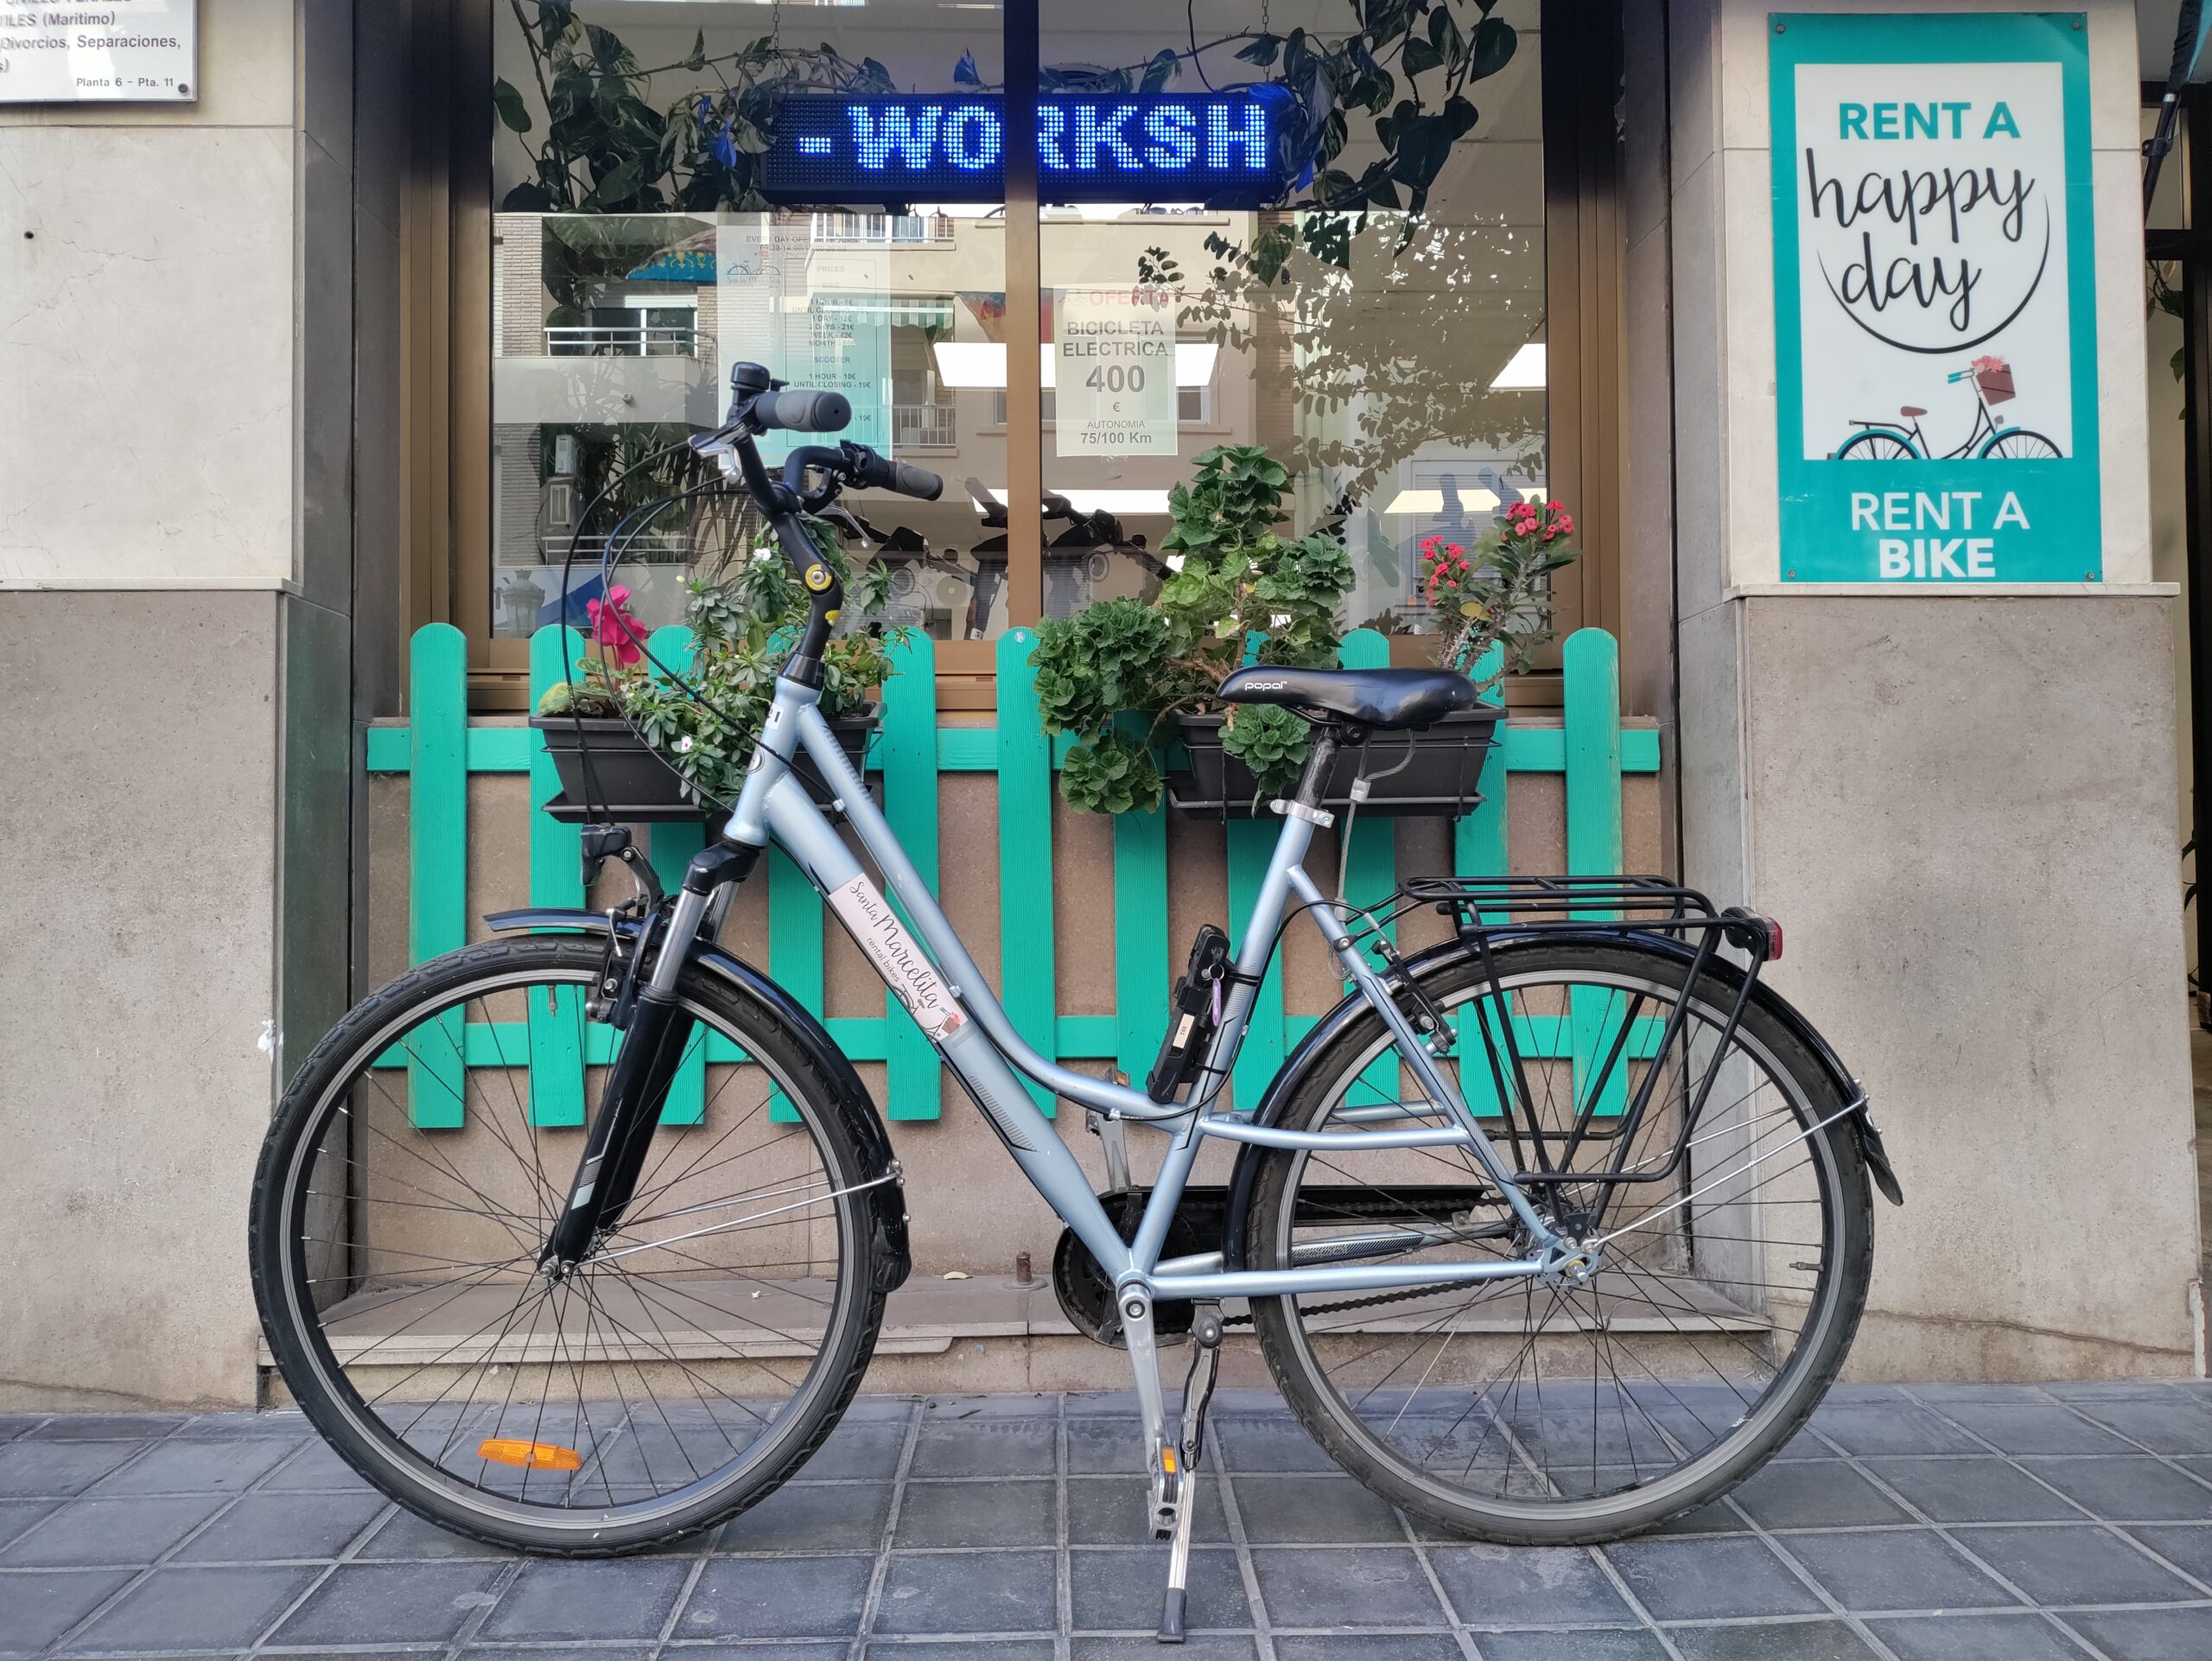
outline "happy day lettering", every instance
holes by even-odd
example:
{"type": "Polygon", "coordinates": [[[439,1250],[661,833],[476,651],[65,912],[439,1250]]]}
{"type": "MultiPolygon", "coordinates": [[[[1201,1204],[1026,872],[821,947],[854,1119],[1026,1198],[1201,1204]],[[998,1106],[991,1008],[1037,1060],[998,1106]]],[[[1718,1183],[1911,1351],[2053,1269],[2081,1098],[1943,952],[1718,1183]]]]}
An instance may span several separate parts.
{"type": "MultiPolygon", "coordinates": [[[[1811,218],[1847,231],[1866,219],[1904,230],[1908,246],[1918,251],[1924,232],[1959,247],[1975,215],[1993,212],[2005,244],[2019,245],[2027,231],[2027,209],[2037,182],[2022,170],[1993,164],[1869,169],[1848,181],[1849,169],[1826,169],[1815,144],[1803,150],[1811,218]]],[[[1964,253],[1901,254],[1882,260],[1872,229],[1860,232],[1858,253],[1830,284],[1839,302],[1857,316],[1862,310],[1878,319],[1893,306],[1907,305],[1923,315],[1938,313],[1963,343],[1975,328],[1975,292],[1987,271],[1964,253]]],[[[1978,124],[1971,103],[1839,104],[1836,137],[1840,143],[1961,140],[1977,125],[1984,139],[2021,137],[2018,122],[2007,105],[1999,100],[1978,124]]]]}

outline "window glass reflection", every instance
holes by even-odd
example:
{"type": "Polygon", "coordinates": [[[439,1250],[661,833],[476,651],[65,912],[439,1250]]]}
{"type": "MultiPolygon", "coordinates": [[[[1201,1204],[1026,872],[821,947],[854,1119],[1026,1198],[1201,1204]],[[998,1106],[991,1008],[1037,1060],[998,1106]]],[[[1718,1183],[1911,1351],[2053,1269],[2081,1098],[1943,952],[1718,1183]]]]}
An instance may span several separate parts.
{"type": "MultiPolygon", "coordinates": [[[[1170,488],[1214,445],[1262,443],[1299,475],[1294,532],[1339,525],[1359,574],[1345,620],[1395,633],[1427,633],[1436,626],[1421,585],[1419,544],[1431,535],[1472,544],[1505,505],[1544,496],[1547,485],[1544,220],[1539,13],[1535,0],[1506,0],[1484,43],[1446,35],[1443,51],[1411,50],[1427,120],[1465,96],[1475,118],[1456,137],[1436,132],[1438,165],[1416,211],[1410,190],[1391,183],[1344,213],[1295,205],[1342,194],[1376,165],[1402,166],[1414,138],[1386,151],[1375,115],[1402,118],[1409,49],[1402,31],[1376,67],[1390,87],[1373,111],[1341,94],[1304,101],[1333,107],[1335,149],[1285,209],[1228,212],[1200,203],[1047,205],[1042,231],[1042,356],[1046,489],[1093,520],[1068,526],[1084,556],[1056,580],[1048,555],[1046,609],[1155,588],[1170,488]]],[[[1299,86],[1294,39],[1351,57],[1344,8],[1316,0],[1190,11],[1179,0],[1129,0],[1109,10],[1067,0],[1045,0],[1042,44],[1046,87],[1181,92],[1271,80],[1299,86]]],[[[1484,15],[1471,4],[1438,8],[1471,32],[1484,15]]]]}
{"type": "MultiPolygon", "coordinates": [[[[834,90],[939,92],[1001,76],[998,8],[900,0],[816,6],[690,3],[688,0],[523,0],[495,15],[494,336],[493,630],[517,637],[564,617],[575,623],[599,588],[606,537],[631,510],[696,478],[683,456],[647,462],[652,451],[722,419],[730,365],[759,360],[791,383],[845,392],[856,415],[846,436],[946,474],[947,495],[932,505],[880,493],[850,493],[847,547],[855,559],[893,563],[887,620],[944,639],[984,639],[1007,627],[1003,519],[1004,430],[986,387],[957,384],[940,372],[938,348],[1003,347],[1004,210],[995,202],[771,210],[760,196],[766,149],[783,100],[834,90]]],[[[618,579],[646,626],[682,620],[685,581],[742,557],[754,529],[726,502],[699,500],[665,513],[622,544],[618,579]]]]}

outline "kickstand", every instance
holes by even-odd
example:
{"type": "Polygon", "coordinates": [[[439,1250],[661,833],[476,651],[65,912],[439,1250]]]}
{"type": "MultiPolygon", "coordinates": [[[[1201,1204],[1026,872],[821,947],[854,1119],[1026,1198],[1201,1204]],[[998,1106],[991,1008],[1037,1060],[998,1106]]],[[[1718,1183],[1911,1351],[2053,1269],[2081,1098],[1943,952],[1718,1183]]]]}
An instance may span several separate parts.
{"type": "Polygon", "coordinates": [[[1191,1543],[1198,1500],[1196,1480],[1203,1447],[1205,1422],[1215,1382],[1224,1325],[1217,1303],[1200,1303],[1195,1307],[1192,1330],[1195,1351],[1184,1388],[1179,1437],[1179,1500],[1173,1534],[1168,1578],[1158,1638],[1159,1643],[1180,1645],[1185,1641],[1186,1589],[1191,1543]]]}

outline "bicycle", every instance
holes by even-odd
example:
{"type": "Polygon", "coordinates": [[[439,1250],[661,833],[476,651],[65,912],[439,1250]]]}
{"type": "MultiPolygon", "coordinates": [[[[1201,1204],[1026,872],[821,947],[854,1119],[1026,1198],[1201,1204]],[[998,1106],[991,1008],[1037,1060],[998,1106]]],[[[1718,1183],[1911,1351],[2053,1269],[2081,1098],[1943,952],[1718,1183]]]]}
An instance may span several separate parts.
{"type": "Polygon", "coordinates": [[[2013,395],[2011,372],[1999,360],[1990,360],[1997,367],[1985,371],[1980,360],[1947,376],[1947,384],[1972,381],[1977,401],[1976,419],[1967,438],[1955,449],[1933,458],[1919,423],[1928,410],[1918,406],[1901,406],[1899,422],[1853,420],[1860,430],[1837,449],[1830,460],[1963,459],[1971,454],[1976,459],[2056,459],[2063,455],[2059,446],[2047,436],[2022,427],[1999,427],[1993,414],[1993,401],[2001,403],[2013,395]]]}
{"type": "Polygon", "coordinates": [[[1450,671],[1244,668],[1223,683],[1225,702],[1286,704],[1313,722],[1312,749],[1240,942],[1207,925],[1171,996],[1172,1025],[1143,1089],[1057,1066],[1016,1030],[819,713],[820,659],[843,592],[799,520],[856,485],[933,498],[938,479],[854,444],[797,447],[772,477],[754,444],[768,430],[837,431],[849,417],[840,396],[793,391],[741,364],[729,423],[691,443],[728,461],[812,598],[728,823],[667,896],[620,826],[588,828],[587,859],[622,861],[637,893],[607,913],[529,907],[489,917],[494,937],[422,964],[364,1001],[315,1049],[283,1096],[257,1171],[250,1250],[266,1337],[285,1384],[341,1456],[398,1503],[458,1533],[522,1550],[581,1556],[632,1551],[716,1524],[768,1495],[822,1445],[862,1381],[891,1293],[908,1274],[905,1171],[853,1065],[798,1000],[716,943],[734,896],[773,838],[823,897],[1065,1226],[1054,1278],[1071,1320],[1130,1358],[1143,1430],[1150,1524],[1170,1547],[1160,1637],[1180,1639],[1198,1467],[1224,1328],[1248,1321],[1290,1409],[1348,1472],[1415,1517],[1489,1540],[1554,1543],[1618,1538],[1706,1503],[1759,1467],[1809,1414],[1840,1365],[1864,1306],[1872,1249],[1871,1184],[1901,1199],[1862,1091],[1817,1033],[1760,977],[1783,946],[1776,924],[1659,878],[1425,878],[1365,909],[1328,899],[1304,867],[1339,751],[1467,704],[1474,687],[1450,671]],[[1318,928],[1350,989],[1244,1111],[1221,1102],[1258,988],[1285,932],[1301,918],[1318,928]],[[1016,1075],[1084,1109],[1108,1153],[1102,1194],[1016,1075]],[[1446,943],[1403,956],[1391,926],[1423,907],[1451,920],[1446,943]],[[1166,1135],[1157,1180],[1130,1180],[1127,1125],[1166,1135]],[[1226,1185],[1187,1182],[1203,1143],[1238,1144],[1226,1185]],[[704,1074],[703,1108],[663,1117],[672,1078],[704,1074]],[[1160,1351],[1185,1343],[1192,1356],[1171,1420],[1160,1351]],[[836,799],[825,811],[791,772],[803,754],[836,799]],[[885,887],[832,827],[840,811],[885,887]]]}

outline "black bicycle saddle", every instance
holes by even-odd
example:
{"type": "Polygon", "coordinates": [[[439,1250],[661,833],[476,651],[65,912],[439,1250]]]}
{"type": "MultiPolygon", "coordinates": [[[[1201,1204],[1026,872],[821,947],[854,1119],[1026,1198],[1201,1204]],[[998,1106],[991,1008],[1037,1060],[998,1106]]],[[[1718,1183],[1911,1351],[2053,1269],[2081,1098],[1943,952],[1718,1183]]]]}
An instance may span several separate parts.
{"type": "Polygon", "coordinates": [[[1373,729],[1393,729],[1428,726],[1441,716],[1471,706],[1475,700],[1475,685],[1465,677],[1450,670],[1413,668],[1346,670],[1252,665],[1235,671],[1222,682],[1217,694],[1224,703],[1278,704],[1302,711],[1326,712],[1373,729]]]}

